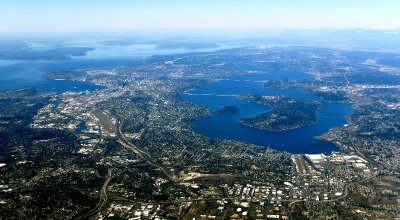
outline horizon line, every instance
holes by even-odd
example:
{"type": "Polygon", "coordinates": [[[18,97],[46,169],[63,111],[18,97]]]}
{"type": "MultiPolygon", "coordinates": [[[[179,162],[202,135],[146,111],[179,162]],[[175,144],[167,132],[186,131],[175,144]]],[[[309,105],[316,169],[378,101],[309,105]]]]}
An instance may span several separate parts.
{"type": "Polygon", "coordinates": [[[140,28],[132,29],[101,30],[96,30],[92,29],[88,30],[68,30],[60,31],[56,30],[50,31],[4,31],[0,30],[0,34],[5,35],[21,35],[25,34],[38,35],[53,35],[66,34],[70,35],[99,34],[103,35],[104,34],[152,34],[156,33],[165,34],[190,34],[194,33],[209,34],[215,33],[238,34],[248,33],[249,34],[259,33],[262,34],[267,32],[271,34],[282,32],[298,32],[333,31],[383,31],[381,32],[390,31],[400,31],[400,27],[395,27],[373,26],[371,27],[360,27],[348,28],[350,27],[342,28],[276,28],[254,29],[232,29],[210,28],[188,29],[144,29],[140,28]]]}

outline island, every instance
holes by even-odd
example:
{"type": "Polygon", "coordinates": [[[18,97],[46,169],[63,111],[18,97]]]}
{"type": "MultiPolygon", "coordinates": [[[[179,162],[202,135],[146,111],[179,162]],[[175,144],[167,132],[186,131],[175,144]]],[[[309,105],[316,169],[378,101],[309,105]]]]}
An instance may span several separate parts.
{"type": "Polygon", "coordinates": [[[259,115],[253,118],[243,119],[239,120],[240,124],[251,127],[265,130],[275,132],[279,132],[291,130],[312,125],[318,123],[317,111],[319,108],[319,103],[315,101],[307,101],[284,96],[273,96],[251,95],[238,97],[241,99],[247,101],[270,106],[273,109],[270,111],[259,115]]]}
{"type": "Polygon", "coordinates": [[[236,106],[224,106],[223,109],[217,111],[218,114],[236,114],[240,111],[239,110],[236,106]]]}
{"type": "MultiPolygon", "coordinates": [[[[20,88],[0,91],[0,219],[187,219],[265,219],[279,215],[280,219],[357,219],[396,219],[400,214],[400,172],[400,77],[393,72],[399,68],[397,54],[348,51],[309,47],[264,47],[258,48],[234,48],[220,51],[154,56],[140,64],[129,66],[90,65],[86,68],[58,71],[50,67],[51,62],[42,63],[53,72],[43,75],[50,79],[65,79],[63,88],[53,92],[20,88]],[[299,137],[292,140],[300,145],[294,152],[285,151],[241,140],[239,134],[223,140],[196,132],[196,120],[211,116],[211,107],[182,97],[188,94],[199,95],[203,98],[224,95],[250,94],[245,92],[262,90],[262,81],[253,84],[242,79],[253,79],[255,73],[236,69],[235,64],[250,62],[249,69],[257,72],[262,64],[270,70],[268,74],[284,74],[286,70],[307,71],[316,76],[314,81],[293,81],[277,80],[267,85],[281,90],[303,91],[313,95],[317,102],[294,97],[255,95],[238,96],[242,100],[270,107],[255,118],[242,120],[243,124],[273,131],[283,131],[313,124],[323,117],[318,110],[321,106],[342,103],[352,103],[353,113],[347,116],[345,125],[332,128],[317,137],[340,147],[340,152],[322,153],[324,148],[317,143],[311,146],[316,152],[308,152],[300,146],[305,137],[274,133],[270,136],[299,137]],[[201,87],[229,78],[238,92],[221,89],[220,94],[201,87]],[[100,89],[87,89],[79,86],[72,90],[66,85],[72,81],[101,85],[100,89]],[[242,90],[242,85],[254,85],[257,90],[242,90]]],[[[24,66],[29,75],[33,66],[25,65],[8,65],[11,74],[19,73],[24,66]]],[[[226,119],[236,115],[223,115],[218,122],[222,126],[226,119]]],[[[232,109],[223,107],[235,103],[221,105],[215,112],[232,109]]],[[[237,105],[242,114],[245,110],[244,105],[237,105]]],[[[46,80],[49,86],[55,81],[46,80]]]]}

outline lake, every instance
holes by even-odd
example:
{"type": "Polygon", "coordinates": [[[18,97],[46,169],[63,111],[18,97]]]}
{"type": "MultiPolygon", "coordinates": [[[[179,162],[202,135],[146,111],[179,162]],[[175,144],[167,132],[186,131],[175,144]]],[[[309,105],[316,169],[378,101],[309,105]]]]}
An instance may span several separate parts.
{"type": "Polygon", "coordinates": [[[211,116],[199,119],[193,122],[194,130],[199,133],[213,138],[237,140],[293,153],[325,153],[329,154],[333,151],[338,151],[340,150],[336,145],[314,138],[326,132],[331,128],[344,125],[346,122],[345,116],[353,113],[350,105],[344,104],[333,104],[322,106],[318,113],[319,118],[319,122],[314,125],[293,130],[281,132],[271,132],[259,129],[244,126],[238,123],[239,119],[251,118],[265,112],[270,111],[269,107],[263,105],[247,102],[236,98],[237,95],[255,94],[270,95],[285,95],[302,99],[311,100],[318,100],[318,98],[308,93],[298,90],[285,90],[265,89],[262,81],[273,79],[287,79],[291,80],[300,79],[310,79],[311,75],[305,73],[290,71],[267,70],[262,73],[258,74],[245,75],[212,83],[182,96],[183,100],[201,104],[206,106],[215,112],[229,105],[236,106],[239,110],[239,114],[215,114],[211,116]]]}

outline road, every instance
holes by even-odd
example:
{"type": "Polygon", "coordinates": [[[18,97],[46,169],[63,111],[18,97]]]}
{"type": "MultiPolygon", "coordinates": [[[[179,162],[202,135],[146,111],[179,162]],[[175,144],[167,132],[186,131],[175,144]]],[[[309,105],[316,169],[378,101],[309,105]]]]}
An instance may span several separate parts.
{"type": "MultiPolygon", "coordinates": [[[[342,196],[332,199],[328,200],[316,201],[311,201],[309,202],[324,203],[329,203],[338,201],[344,199],[348,196],[349,191],[349,187],[360,183],[365,182],[371,179],[376,176],[373,176],[360,180],[356,182],[352,182],[344,186],[344,192],[342,196]]],[[[291,213],[291,208],[294,204],[306,201],[307,200],[297,200],[290,202],[288,208],[289,218],[292,219],[293,219],[292,212],[291,213]]]]}
{"type": "Polygon", "coordinates": [[[108,186],[109,183],[112,177],[112,171],[111,167],[108,171],[108,173],[107,177],[100,190],[99,199],[99,201],[95,207],[88,212],[74,219],[77,219],[75,220],[87,219],[94,215],[103,208],[106,204],[108,200],[107,190],[108,186]]]}
{"type": "Polygon", "coordinates": [[[132,152],[136,154],[139,158],[143,159],[150,158],[150,154],[140,149],[134,145],[129,141],[127,139],[124,135],[121,128],[122,126],[122,122],[121,124],[120,120],[117,120],[117,125],[116,123],[117,129],[117,141],[127,149],[132,152]]]}
{"type": "Polygon", "coordinates": [[[175,182],[175,180],[165,168],[161,166],[156,164],[152,159],[150,154],[144,151],[133,144],[129,141],[127,139],[123,133],[122,130],[122,125],[123,123],[119,120],[117,120],[117,142],[121,144],[123,147],[132,152],[136,154],[139,158],[144,160],[145,161],[150,165],[160,170],[167,176],[170,181],[175,182]]]}
{"type": "MultiPolygon", "coordinates": [[[[326,203],[335,202],[344,199],[348,196],[349,190],[350,187],[360,183],[368,181],[375,177],[380,173],[383,168],[384,170],[384,166],[378,162],[371,159],[370,159],[360,152],[358,148],[354,145],[353,141],[355,140],[351,139],[353,148],[354,149],[356,154],[365,160],[379,168],[375,173],[375,175],[362,179],[358,181],[349,183],[345,185],[343,194],[339,197],[333,199],[327,200],[318,201],[314,201],[312,202],[321,203],[326,203]]],[[[291,208],[294,204],[306,201],[307,200],[296,200],[291,202],[290,202],[288,207],[289,219],[293,219],[291,208]]]]}
{"type": "MultiPolygon", "coordinates": [[[[122,124],[118,119],[117,124],[117,141],[123,146],[130,151],[136,154],[140,158],[146,161],[150,165],[155,167],[163,172],[171,181],[175,182],[174,179],[164,167],[158,165],[151,160],[151,155],[148,153],[140,149],[136,146],[127,140],[122,131],[121,126],[122,128],[122,124]]],[[[335,202],[344,199],[348,196],[350,187],[359,183],[365,182],[371,179],[376,176],[371,176],[355,182],[348,183],[344,188],[343,194],[339,197],[333,199],[320,201],[316,201],[314,202],[325,203],[335,202]]],[[[366,160],[370,163],[378,166],[382,169],[382,165],[376,162],[371,160],[363,155],[358,149],[354,148],[357,154],[362,158],[366,160]]],[[[304,202],[306,200],[290,200],[289,207],[289,218],[293,220],[291,209],[293,205],[300,202],[304,202]]],[[[183,201],[192,201],[190,202],[197,201],[205,200],[224,199],[234,199],[229,197],[224,198],[207,198],[189,199],[183,201]]],[[[174,201],[177,202],[184,202],[182,201],[174,201]]],[[[377,174],[380,172],[378,170],[377,174]]],[[[173,202],[169,201],[168,203],[173,202]]]]}

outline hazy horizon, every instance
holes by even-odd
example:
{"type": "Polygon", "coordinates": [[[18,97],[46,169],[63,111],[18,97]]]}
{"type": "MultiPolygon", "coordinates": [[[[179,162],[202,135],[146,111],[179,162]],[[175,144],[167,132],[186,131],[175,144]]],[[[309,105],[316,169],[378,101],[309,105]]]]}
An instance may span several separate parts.
{"type": "Polygon", "coordinates": [[[350,1],[341,0],[330,2],[312,0],[290,1],[271,1],[251,0],[247,1],[231,0],[210,1],[212,0],[194,1],[173,0],[169,1],[153,0],[144,1],[102,0],[89,0],[85,1],[71,0],[50,1],[28,0],[14,1],[6,0],[1,2],[0,15],[0,33],[12,34],[25,33],[65,33],[126,32],[139,31],[148,32],[230,32],[280,30],[353,29],[391,29],[400,27],[400,2],[392,0],[384,1],[369,0],[365,1],[356,0],[350,1]]]}

